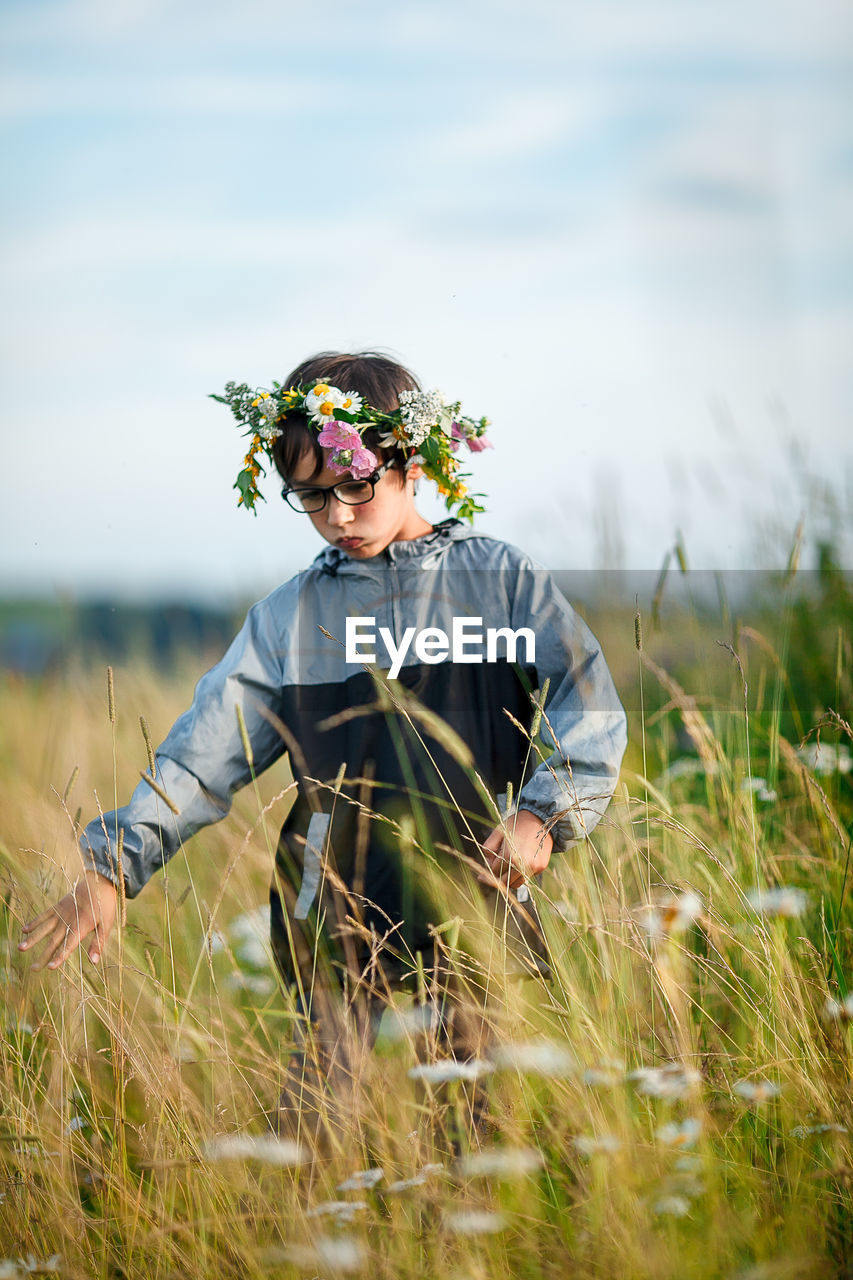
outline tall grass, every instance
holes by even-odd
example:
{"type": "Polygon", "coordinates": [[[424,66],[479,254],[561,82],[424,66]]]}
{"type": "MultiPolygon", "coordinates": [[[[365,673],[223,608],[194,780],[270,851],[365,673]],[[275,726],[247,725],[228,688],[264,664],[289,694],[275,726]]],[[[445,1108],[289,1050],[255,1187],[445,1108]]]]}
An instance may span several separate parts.
{"type": "Polygon", "coordinates": [[[794,702],[795,667],[812,659],[797,648],[793,597],[778,609],[740,623],[663,610],[658,629],[646,618],[637,650],[632,607],[593,619],[629,710],[632,735],[619,792],[592,838],[555,859],[534,895],[548,943],[550,977],[508,975],[495,921],[482,920],[481,948],[458,951],[458,892],[441,935],[449,962],[466,968],[489,993],[496,1036],[479,1082],[416,1080],[409,1073],[427,1050],[401,997],[387,1016],[344,1117],[331,1099],[305,1098],[306,1133],[315,1111],[328,1112],[324,1146],[309,1160],[271,1139],[267,1116],[275,1110],[299,1019],[293,997],[279,986],[245,915],[266,899],[271,872],[269,844],[292,798],[284,765],[241,794],[227,822],[198,836],[132,904],[98,969],[78,954],[57,974],[34,973],[16,949],[20,924],[61,894],[77,872],[75,823],[130,790],[148,761],[139,715],[157,741],[188,700],[190,676],[164,680],[140,667],[114,671],[115,716],[109,716],[103,672],[3,684],[2,855],[5,1020],[0,1127],[0,1257],[70,1276],[310,1276],[368,1272],[376,1276],[831,1276],[853,1266],[849,1021],[845,1000],[853,966],[846,912],[851,795],[844,754],[850,743],[849,613],[826,639],[837,654],[831,708],[794,702]],[[822,758],[797,748],[821,718],[822,758]],[[473,1124],[471,1103],[477,1089],[488,1096],[487,1121],[473,1124]],[[774,887],[805,891],[769,898],[774,887]]]}

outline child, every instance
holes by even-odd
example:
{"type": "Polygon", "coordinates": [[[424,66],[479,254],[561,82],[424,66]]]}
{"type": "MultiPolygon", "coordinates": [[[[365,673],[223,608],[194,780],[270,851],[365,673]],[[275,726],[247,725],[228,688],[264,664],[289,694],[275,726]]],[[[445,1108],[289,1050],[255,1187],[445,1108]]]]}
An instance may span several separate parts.
{"type": "MultiPolygon", "coordinates": [[[[310,566],[254,606],[224,658],[199,681],[191,709],[179,718],[157,753],[157,784],[179,812],[171,812],[154,789],[141,782],[126,807],[90,823],[81,839],[88,872],[56,906],[25,925],[21,950],[45,942],[42,962],[55,969],[91,934],[87,955],[97,964],[114,923],[119,873],[130,898],[200,828],[225,816],[234,791],[289,750],[299,795],[281,830],[271,895],[271,935],[276,962],[316,1024],[328,1072],[348,1065],[341,1044],[340,991],[388,995],[408,972],[438,970],[441,884],[466,883],[466,867],[502,886],[501,927],[517,941],[522,964],[540,964],[535,911],[527,886],[558,850],[588,833],[603,814],[615,787],[625,743],[625,718],[599,645],[544,573],[517,549],[449,518],[433,526],[415,507],[415,482],[424,475],[437,481],[450,509],[469,517],[482,508],[466,490],[458,448],[485,449],[486,419],[474,421],[433,393],[422,393],[410,372],[382,355],[323,353],[298,366],[280,389],[256,393],[229,383],[223,398],[252,439],[237,485],[242,505],[254,508],[264,456],[271,458],[285,482],[282,496],[329,544],[310,566]],[[528,736],[537,689],[545,699],[540,732],[552,751],[540,763],[528,736]]],[[[480,1051],[482,1030],[461,1032],[462,1014],[450,1045],[466,1057],[480,1051]]],[[[369,1008],[359,1024],[365,1040],[371,1037],[369,1008]]]]}

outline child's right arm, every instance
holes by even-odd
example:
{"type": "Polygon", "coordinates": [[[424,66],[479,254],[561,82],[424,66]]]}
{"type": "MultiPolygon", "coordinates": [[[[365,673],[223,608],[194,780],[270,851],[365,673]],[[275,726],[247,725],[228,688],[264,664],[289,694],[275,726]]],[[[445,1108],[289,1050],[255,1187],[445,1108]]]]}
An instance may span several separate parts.
{"type": "Polygon", "coordinates": [[[80,837],[86,873],[57,905],[24,925],[23,950],[48,937],[49,941],[42,960],[56,968],[94,928],[97,937],[88,950],[99,954],[114,923],[116,890],[121,873],[126,895],[133,898],[155,872],[197,831],[227,815],[234,792],[284,754],[285,743],[264,712],[276,714],[280,706],[283,671],[282,617],[286,617],[289,584],[253,607],[224,658],[198,682],[191,708],[179,718],[156,754],[156,783],[179,812],[175,813],[145,781],[137,786],[127,806],[93,820],[80,837]],[[253,755],[253,766],[248,765],[237,710],[242,714],[253,755]],[[117,864],[121,832],[121,872],[117,864]]]}

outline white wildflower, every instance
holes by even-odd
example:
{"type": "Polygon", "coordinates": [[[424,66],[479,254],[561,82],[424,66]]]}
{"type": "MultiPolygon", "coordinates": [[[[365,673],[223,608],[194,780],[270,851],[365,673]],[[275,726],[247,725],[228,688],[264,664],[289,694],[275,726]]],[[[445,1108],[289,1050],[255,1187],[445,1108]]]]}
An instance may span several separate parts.
{"type": "Polygon", "coordinates": [[[677,1063],[670,1063],[660,1068],[640,1068],[629,1073],[627,1079],[634,1083],[639,1093],[647,1096],[668,1099],[677,1099],[685,1097],[693,1088],[701,1082],[701,1074],[696,1070],[677,1063]]]}
{"type": "Polygon", "coordinates": [[[88,1121],[83,1117],[75,1115],[70,1120],[65,1129],[66,1136],[79,1131],[88,1126],[88,1121]]]}
{"type": "Polygon", "coordinates": [[[437,1084],[457,1080],[473,1081],[494,1070],[493,1064],[484,1060],[474,1059],[460,1062],[453,1059],[447,1059],[431,1064],[419,1064],[408,1071],[409,1078],[421,1080],[431,1084],[437,1084]]]}
{"type": "Polygon", "coordinates": [[[444,404],[441,394],[436,391],[424,392],[402,391],[399,397],[401,416],[405,429],[408,443],[416,447],[427,438],[438,421],[444,404]]]}
{"type": "Polygon", "coordinates": [[[362,397],[354,391],[343,392],[341,403],[338,407],[353,415],[358,414],[362,407],[363,403],[362,397]]]}
{"type": "Polygon", "coordinates": [[[635,913],[650,938],[653,939],[687,930],[701,915],[703,908],[702,898],[692,890],[678,895],[674,895],[657,904],[646,904],[636,909],[635,913]]]}
{"type": "Polygon", "coordinates": [[[270,909],[267,903],[242,914],[234,919],[228,927],[228,934],[233,943],[236,956],[243,962],[257,969],[268,969],[271,962],[271,954],[269,941],[270,923],[270,909]]]}
{"type": "Polygon", "coordinates": [[[283,434],[282,429],[269,421],[264,424],[259,425],[257,429],[257,433],[265,442],[272,442],[283,434]]]}
{"type": "Polygon", "coordinates": [[[622,1141],[613,1134],[605,1133],[597,1136],[577,1135],[573,1140],[573,1144],[580,1154],[590,1158],[600,1154],[614,1154],[622,1148],[622,1141]]]}
{"type": "Polygon", "coordinates": [[[304,406],[315,424],[323,426],[334,420],[334,412],[336,408],[343,407],[344,393],[335,387],[324,383],[317,383],[312,391],[305,397],[304,406]]]}
{"type": "Polygon", "coordinates": [[[0,1260],[0,1280],[19,1280],[19,1278],[28,1274],[48,1274],[58,1272],[61,1259],[61,1255],[57,1253],[43,1260],[39,1260],[32,1254],[27,1254],[26,1259],[22,1258],[0,1260]]]}
{"type": "Polygon", "coordinates": [[[623,1082],[625,1075],[624,1063],[615,1059],[608,1059],[597,1066],[584,1070],[581,1078],[584,1085],[596,1088],[604,1088],[613,1087],[623,1082]]]}
{"type": "Polygon", "coordinates": [[[656,1132],[657,1140],[664,1145],[679,1149],[688,1148],[694,1146],[701,1134],[701,1121],[696,1118],[688,1118],[679,1124],[674,1122],[665,1124],[659,1127],[656,1132]]]}
{"type": "Polygon", "coordinates": [[[741,785],[741,791],[754,794],[757,800],[766,804],[774,803],[778,798],[776,790],[769,788],[766,779],[760,776],[743,778],[741,785]]]}
{"type": "Polygon", "coordinates": [[[566,923],[573,924],[578,924],[580,921],[580,916],[576,905],[572,903],[569,899],[564,897],[553,904],[556,912],[566,923]]]}
{"type": "Polygon", "coordinates": [[[781,1087],[776,1083],[766,1079],[754,1081],[744,1079],[736,1082],[733,1087],[733,1091],[744,1100],[755,1105],[761,1105],[781,1094],[781,1087]]]}
{"type": "Polygon", "coordinates": [[[386,1193],[397,1193],[425,1185],[430,1178],[443,1171],[443,1165],[436,1163],[428,1163],[416,1174],[410,1178],[397,1180],[389,1184],[385,1189],[386,1193]]]}
{"type": "Polygon", "coordinates": [[[513,1069],[523,1072],[555,1078],[566,1078],[577,1072],[577,1063],[571,1052],[563,1045],[555,1040],[542,1040],[508,1043],[499,1046],[494,1055],[495,1066],[504,1069],[513,1069]]]}
{"type": "Polygon", "coordinates": [[[655,1214],[662,1216],[684,1217],[688,1215],[690,1210],[690,1201],[683,1195],[674,1194],[661,1197],[653,1204],[653,1210],[655,1214]]]}
{"type": "Polygon", "coordinates": [[[829,1133],[847,1134],[848,1130],[846,1126],[833,1123],[821,1123],[809,1126],[795,1126],[790,1132],[790,1136],[798,1138],[803,1138],[807,1136],[822,1135],[829,1133]]]}
{"type": "Polygon", "coordinates": [[[337,1191],[361,1190],[374,1188],[385,1176],[384,1169],[378,1167],[365,1170],[357,1171],[337,1186],[337,1191]]]}
{"type": "Polygon", "coordinates": [[[846,744],[833,744],[812,742],[797,750],[797,758],[818,775],[826,776],[834,773],[847,774],[853,770],[853,756],[846,744]]]}
{"type": "Polygon", "coordinates": [[[542,1168],[544,1162],[541,1154],[538,1150],[526,1148],[498,1148],[488,1151],[483,1151],[469,1155],[460,1161],[458,1167],[463,1176],[477,1176],[503,1178],[521,1177],[535,1173],[542,1168]]]}
{"type": "Polygon", "coordinates": [[[439,1011],[434,1004],[416,1004],[406,1009],[389,1009],[383,1017],[381,1029],[381,1038],[390,1042],[405,1040],[436,1029],[440,1021],[439,1011]]]}
{"type": "Polygon", "coordinates": [[[300,1268],[327,1268],[331,1271],[356,1272],[364,1268],[367,1262],[367,1257],[361,1244],[352,1238],[340,1236],[336,1237],[321,1237],[315,1240],[313,1246],[289,1246],[270,1261],[284,1260],[300,1268]]]}
{"type": "Polygon", "coordinates": [[[686,1174],[691,1174],[697,1172],[702,1166],[702,1162],[701,1157],[695,1154],[687,1154],[679,1156],[673,1167],[676,1172],[686,1174]]]}
{"type": "Polygon", "coordinates": [[[705,1194],[706,1190],[705,1184],[698,1178],[691,1176],[680,1176],[671,1180],[669,1185],[673,1193],[683,1195],[691,1200],[696,1199],[705,1194]]]}
{"type": "Polygon", "coordinates": [[[366,1201],[329,1201],[318,1204],[306,1212],[306,1218],[318,1218],[332,1215],[338,1222],[352,1222],[358,1213],[366,1211],[369,1207],[366,1201]]]}
{"type": "Polygon", "coordinates": [[[830,997],[826,1000],[823,1010],[823,1018],[828,1021],[848,1021],[853,1019],[853,993],[846,996],[841,1002],[830,997]]]}
{"type": "Polygon", "coordinates": [[[271,994],[275,989],[275,981],[271,976],[264,974],[254,974],[239,971],[229,974],[227,984],[230,989],[235,991],[244,990],[260,997],[265,997],[271,994]]]}
{"type": "Polygon", "coordinates": [[[236,1160],[241,1161],[255,1161],[282,1166],[292,1166],[302,1163],[306,1157],[302,1148],[295,1142],[270,1135],[254,1135],[235,1133],[210,1140],[203,1145],[202,1151],[205,1159],[212,1161],[236,1160]]]}
{"type": "Polygon", "coordinates": [[[768,916],[776,916],[792,918],[800,916],[805,912],[808,904],[808,895],[801,888],[787,887],[779,887],[770,889],[754,889],[747,894],[748,903],[757,913],[768,916]]]}
{"type": "Polygon", "coordinates": [[[448,1228],[454,1233],[468,1235],[474,1235],[495,1234],[505,1229],[508,1220],[502,1215],[494,1212],[482,1210],[469,1210],[449,1215],[445,1220],[448,1228]]]}
{"type": "Polygon", "coordinates": [[[679,759],[671,763],[658,781],[664,782],[683,777],[688,778],[699,776],[715,776],[718,772],[718,765],[716,761],[704,761],[700,758],[687,756],[679,759]]]}

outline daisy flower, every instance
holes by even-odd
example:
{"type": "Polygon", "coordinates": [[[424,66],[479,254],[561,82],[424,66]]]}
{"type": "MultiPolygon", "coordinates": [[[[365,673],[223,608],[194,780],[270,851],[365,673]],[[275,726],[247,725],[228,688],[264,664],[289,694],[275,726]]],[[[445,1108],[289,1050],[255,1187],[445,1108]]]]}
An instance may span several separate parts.
{"type": "Polygon", "coordinates": [[[335,408],[343,407],[344,393],[337,388],[322,382],[315,385],[312,391],[305,397],[304,406],[314,423],[321,426],[333,420],[335,408]]]}
{"type": "Polygon", "coordinates": [[[694,1118],[688,1118],[679,1124],[674,1122],[665,1124],[659,1127],[656,1132],[657,1139],[663,1145],[678,1149],[684,1149],[694,1146],[701,1134],[701,1120],[694,1118]]]}
{"type": "Polygon", "coordinates": [[[659,1068],[640,1068],[629,1073],[627,1079],[634,1083],[638,1092],[646,1096],[667,1099],[676,1099],[685,1097],[693,1088],[701,1082],[701,1074],[696,1070],[674,1062],[659,1068]]]}
{"type": "Polygon", "coordinates": [[[355,414],[359,413],[363,404],[363,399],[359,394],[353,391],[345,392],[338,407],[343,409],[348,413],[355,414]]]}
{"type": "Polygon", "coordinates": [[[745,1079],[736,1082],[733,1087],[733,1092],[746,1101],[755,1105],[762,1105],[771,1099],[780,1095],[781,1087],[776,1083],[769,1080],[750,1081],[745,1079]]]}
{"type": "Polygon", "coordinates": [[[636,910],[636,914],[650,939],[685,931],[700,917],[703,907],[702,899],[698,894],[690,891],[671,897],[657,905],[651,904],[643,905],[636,910]]]}
{"type": "Polygon", "coordinates": [[[585,1135],[578,1135],[574,1137],[573,1144],[579,1153],[590,1158],[599,1154],[614,1154],[621,1149],[622,1143],[618,1137],[608,1132],[597,1136],[585,1135]]]}
{"type": "Polygon", "coordinates": [[[853,1020],[853,993],[846,996],[843,1000],[839,1001],[831,997],[827,998],[823,1010],[823,1018],[828,1021],[848,1021],[853,1020]]]}
{"type": "Polygon", "coordinates": [[[419,1064],[408,1071],[409,1078],[422,1080],[433,1085],[456,1080],[473,1081],[494,1070],[493,1064],[487,1061],[474,1059],[465,1061],[457,1061],[453,1059],[446,1059],[430,1064],[419,1064]]]}
{"type": "Polygon", "coordinates": [[[748,903],[757,913],[767,916],[794,918],[803,915],[808,905],[808,897],[804,890],[799,888],[782,886],[770,889],[754,889],[747,894],[748,903]]]}

